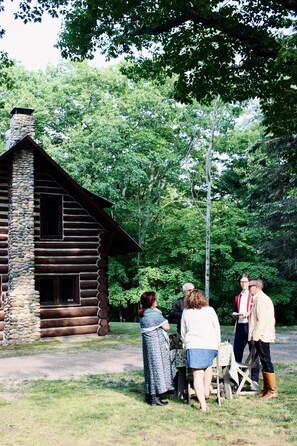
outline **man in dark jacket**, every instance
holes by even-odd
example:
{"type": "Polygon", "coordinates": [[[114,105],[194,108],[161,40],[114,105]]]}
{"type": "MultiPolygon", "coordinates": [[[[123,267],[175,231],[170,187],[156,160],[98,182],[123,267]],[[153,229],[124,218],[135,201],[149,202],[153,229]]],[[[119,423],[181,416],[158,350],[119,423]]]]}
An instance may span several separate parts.
{"type": "MultiPolygon", "coordinates": [[[[185,299],[188,294],[196,288],[192,283],[185,283],[182,287],[183,293],[184,295],[176,300],[173,304],[172,308],[167,319],[171,322],[177,322],[177,343],[180,338],[181,325],[181,321],[182,315],[184,308],[185,299]]],[[[187,399],[186,382],[187,384],[186,377],[186,367],[179,367],[175,376],[174,379],[175,394],[177,398],[182,399],[187,399]]]]}
{"type": "Polygon", "coordinates": [[[182,313],[184,309],[184,302],[186,297],[189,293],[195,289],[195,286],[191,283],[185,283],[182,287],[182,288],[184,295],[176,300],[173,305],[168,317],[169,322],[173,322],[176,321],[177,323],[177,333],[180,334],[181,326],[181,321],[182,313]]]}

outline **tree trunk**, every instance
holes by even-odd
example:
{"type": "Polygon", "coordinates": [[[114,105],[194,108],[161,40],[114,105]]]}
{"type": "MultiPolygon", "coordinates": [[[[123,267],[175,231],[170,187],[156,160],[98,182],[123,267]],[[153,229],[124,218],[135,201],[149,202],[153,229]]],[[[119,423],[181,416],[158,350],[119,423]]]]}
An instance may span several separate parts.
{"type": "Polygon", "coordinates": [[[218,100],[215,100],[213,110],[211,114],[211,135],[207,153],[206,156],[206,172],[207,192],[206,215],[206,245],[205,268],[205,295],[208,302],[210,298],[210,249],[211,227],[211,196],[212,178],[211,171],[212,157],[214,142],[214,137],[217,121],[218,104],[218,100]]]}

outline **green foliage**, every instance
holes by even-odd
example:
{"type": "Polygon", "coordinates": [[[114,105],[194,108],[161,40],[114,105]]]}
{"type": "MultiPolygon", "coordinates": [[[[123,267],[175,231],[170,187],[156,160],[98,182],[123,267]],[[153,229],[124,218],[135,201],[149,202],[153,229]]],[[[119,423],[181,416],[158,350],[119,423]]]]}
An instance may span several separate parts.
{"type": "MultiPolygon", "coordinates": [[[[296,317],[296,301],[294,297],[296,293],[296,173],[295,166],[292,162],[296,149],[296,143],[295,138],[266,139],[254,145],[239,158],[232,159],[223,175],[222,182],[230,192],[247,205],[246,213],[250,225],[247,229],[251,246],[251,265],[243,264],[242,272],[247,272],[253,277],[262,277],[266,283],[267,292],[276,305],[276,317],[278,321],[284,320],[292,322],[296,317]]],[[[235,262],[226,274],[229,280],[241,271],[235,262]]]]}
{"type": "MultiPolygon", "coordinates": [[[[8,56],[6,52],[0,51],[0,85],[5,85],[9,88],[11,88],[13,84],[10,74],[10,69],[13,65],[13,61],[9,60],[8,56]]],[[[0,98],[0,107],[4,106],[3,105],[3,98],[0,98]]]]}
{"type": "MultiPolygon", "coordinates": [[[[13,83],[10,74],[10,68],[14,65],[13,61],[10,60],[7,53],[4,51],[0,50],[0,85],[4,85],[8,87],[12,87],[13,83]]],[[[0,39],[2,38],[5,32],[1,25],[0,28],[0,39]]],[[[0,14],[4,9],[2,0],[0,2],[0,14]]],[[[0,107],[4,106],[3,105],[3,98],[0,97],[0,107]]]]}
{"type": "Polygon", "coordinates": [[[268,0],[223,2],[219,0],[207,1],[202,0],[175,2],[168,0],[160,0],[153,2],[151,0],[135,1],[102,0],[82,2],[78,0],[69,4],[63,0],[46,1],[38,0],[33,6],[29,1],[23,0],[19,15],[25,22],[29,20],[41,21],[42,12],[47,11],[54,16],[57,12],[63,15],[63,26],[59,42],[63,57],[70,57],[74,60],[85,58],[92,59],[98,47],[108,59],[123,55],[130,60],[136,60],[137,64],[124,67],[126,73],[138,77],[153,78],[163,81],[168,77],[176,77],[175,86],[175,97],[179,100],[188,102],[194,99],[208,104],[219,95],[225,102],[240,101],[256,97],[261,98],[261,105],[266,117],[266,124],[273,133],[283,135],[289,135],[296,132],[297,75],[296,60],[296,20],[297,10],[295,2],[284,0],[268,0]]]}
{"type": "MultiPolygon", "coordinates": [[[[1,85],[0,94],[5,100],[4,108],[0,112],[0,129],[4,151],[4,133],[9,127],[9,113],[16,104],[34,108],[37,141],[78,183],[115,203],[108,211],[143,248],[142,254],[109,259],[109,286],[112,317],[118,319],[135,320],[140,294],[147,289],[157,290],[159,308],[167,315],[173,302],[180,294],[180,287],[185,281],[193,282],[196,287],[204,289],[205,263],[205,225],[206,201],[205,156],[210,140],[210,114],[213,108],[195,103],[185,106],[172,99],[172,80],[160,87],[148,82],[135,82],[120,74],[119,67],[98,70],[85,63],[64,63],[40,73],[29,72],[19,66],[12,67],[10,74],[14,82],[13,90],[1,85]]],[[[251,103],[219,106],[215,135],[212,172],[211,241],[210,302],[218,311],[222,320],[230,323],[229,316],[234,296],[238,291],[237,277],[243,272],[265,279],[267,291],[276,304],[277,320],[290,323],[296,318],[296,194],[295,139],[289,138],[261,143],[263,131],[258,105],[255,101],[251,103]]]]}
{"type": "MultiPolygon", "coordinates": [[[[139,278],[142,288],[142,292],[149,289],[157,290],[158,305],[164,314],[168,314],[175,300],[182,295],[181,289],[181,285],[186,282],[191,282],[195,280],[193,271],[189,270],[184,271],[182,268],[174,267],[176,268],[165,266],[154,267],[146,266],[148,267],[141,268],[139,272],[139,278]]],[[[200,286],[198,282],[196,286],[200,286]]]]}
{"type": "Polygon", "coordinates": [[[289,154],[296,151],[296,138],[285,139],[269,140],[254,147],[250,152],[249,156],[250,160],[253,165],[253,172],[248,173],[253,176],[253,185],[249,187],[249,200],[251,211],[255,213],[255,208],[257,211],[257,218],[259,227],[265,232],[266,238],[262,243],[261,250],[268,258],[274,261],[276,266],[285,278],[297,278],[296,261],[296,256],[297,240],[296,236],[297,202],[296,198],[297,174],[295,166],[291,164],[289,154]]]}

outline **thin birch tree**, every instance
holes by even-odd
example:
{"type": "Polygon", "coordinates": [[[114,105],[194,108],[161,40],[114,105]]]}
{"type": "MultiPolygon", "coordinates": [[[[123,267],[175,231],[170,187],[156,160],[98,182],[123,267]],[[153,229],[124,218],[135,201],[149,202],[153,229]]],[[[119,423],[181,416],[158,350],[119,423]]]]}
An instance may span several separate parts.
{"type": "Polygon", "coordinates": [[[212,179],[211,166],[212,168],[212,157],[214,146],[214,140],[215,132],[217,125],[217,117],[219,105],[219,97],[214,101],[213,108],[210,115],[211,121],[211,134],[207,152],[206,155],[206,179],[207,187],[206,210],[206,215],[205,219],[206,223],[206,230],[205,253],[205,295],[208,302],[210,298],[210,271],[211,261],[210,256],[211,234],[211,201],[212,179]]]}

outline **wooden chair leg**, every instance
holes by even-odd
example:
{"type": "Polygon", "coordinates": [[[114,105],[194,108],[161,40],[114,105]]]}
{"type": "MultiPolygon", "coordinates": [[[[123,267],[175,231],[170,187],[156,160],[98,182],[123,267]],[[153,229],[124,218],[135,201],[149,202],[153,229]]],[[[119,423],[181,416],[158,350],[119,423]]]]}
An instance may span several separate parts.
{"type": "Polygon", "coordinates": [[[243,392],[243,388],[245,384],[249,384],[254,387],[255,387],[255,391],[259,391],[260,387],[254,383],[253,382],[251,378],[251,370],[252,370],[250,365],[247,365],[239,364],[238,369],[238,374],[241,379],[240,383],[236,391],[236,394],[245,394],[254,392],[254,390],[244,391],[243,392]]]}
{"type": "Polygon", "coordinates": [[[191,403],[191,384],[189,379],[188,381],[188,393],[187,398],[188,396],[187,400],[189,406],[191,403]]]}
{"type": "Polygon", "coordinates": [[[221,404],[221,399],[220,382],[219,370],[218,368],[216,377],[217,391],[217,401],[220,406],[221,404]]]}

